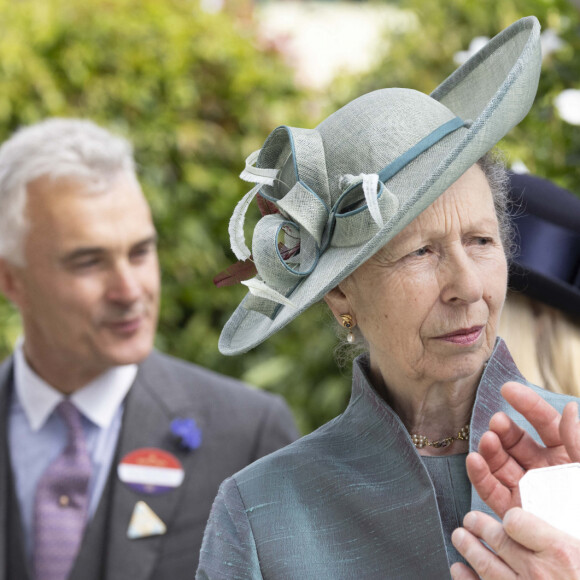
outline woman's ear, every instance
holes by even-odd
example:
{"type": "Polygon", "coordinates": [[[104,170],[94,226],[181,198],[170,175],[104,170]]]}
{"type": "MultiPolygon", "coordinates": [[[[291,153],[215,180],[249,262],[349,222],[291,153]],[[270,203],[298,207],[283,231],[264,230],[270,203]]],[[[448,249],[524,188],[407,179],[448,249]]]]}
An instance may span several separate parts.
{"type": "Polygon", "coordinates": [[[331,310],[338,323],[342,326],[343,322],[340,315],[349,314],[354,317],[349,300],[339,285],[338,285],[327,293],[323,298],[331,310]]]}

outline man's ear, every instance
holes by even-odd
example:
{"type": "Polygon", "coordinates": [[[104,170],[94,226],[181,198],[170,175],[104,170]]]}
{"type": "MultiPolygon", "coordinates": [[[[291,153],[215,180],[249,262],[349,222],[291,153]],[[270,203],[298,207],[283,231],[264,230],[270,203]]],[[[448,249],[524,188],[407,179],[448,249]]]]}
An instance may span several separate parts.
{"type": "Polygon", "coordinates": [[[341,326],[343,322],[340,316],[344,314],[349,314],[354,317],[349,300],[339,285],[338,285],[327,293],[323,298],[331,310],[335,318],[341,326]]]}
{"type": "Polygon", "coordinates": [[[19,282],[19,278],[16,266],[10,263],[3,258],[0,258],[0,292],[9,300],[18,307],[22,300],[21,286],[19,282]]]}

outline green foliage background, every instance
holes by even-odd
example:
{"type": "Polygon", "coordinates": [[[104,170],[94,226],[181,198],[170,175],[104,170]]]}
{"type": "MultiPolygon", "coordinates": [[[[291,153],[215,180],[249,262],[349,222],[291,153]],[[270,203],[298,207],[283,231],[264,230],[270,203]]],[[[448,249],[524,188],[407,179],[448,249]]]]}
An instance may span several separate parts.
{"type": "MultiPolygon", "coordinates": [[[[0,37],[0,140],[4,140],[17,128],[49,116],[84,116],[128,137],[134,144],[141,182],[151,204],[159,234],[163,284],[163,296],[157,344],[164,351],[285,395],[289,400],[304,433],[338,413],[344,404],[348,380],[337,372],[331,354],[335,339],[332,321],[322,309],[247,357],[222,357],[216,348],[220,329],[245,293],[243,287],[215,289],[212,278],[235,260],[229,249],[227,223],[236,203],[250,187],[238,178],[247,154],[260,147],[267,134],[280,123],[310,127],[313,102],[293,84],[293,76],[279,55],[257,45],[253,22],[243,15],[245,7],[228,5],[237,18],[227,13],[210,14],[200,10],[197,0],[0,0],[0,17],[3,33],[0,37]]],[[[11,305],[0,303],[0,356],[8,355],[20,330],[18,317],[11,305]]]]}
{"type": "MultiPolygon", "coordinates": [[[[390,36],[388,56],[365,76],[339,78],[325,94],[311,94],[294,86],[292,73],[277,53],[258,45],[248,6],[228,4],[228,10],[213,15],[200,10],[197,0],[0,0],[0,141],[6,138],[17,128],[49,116],[84,116],[128,137],[134,143],[141,181],[150,201],[160,236],[160,254],[163,276],[163,299],[157,344],[162,350],[286,396],[304,434],[339,413],[347,402],[350,386],[349,371],[340,371],[331,356],[336,340],[334,322],[321,304],[246,356],[226,358],[216,348],[220,329],[245,293],[242,287],[215,289],[211,279],[234,260],[229,248],[227,225],[234,206],[249,187],[237,177],[246,158],[279,123],[312,128],[330,111],[368,90],[389,86],[408,86],[430,93],[454,68],[453,53],[467,48],[473,36],[492,36],[522,15],[537,14],[543,25],[555,28],[567,45],[545,61],[538,99],[531,114],[503,143],[510,156],[523,160],[530,169],[580,192],[580,130],[559,120],[552,100],[563,88],[578,87],[580,74],[580,35],[578,11],[565,0],[489,0],[485,2],[401,0],[397,6],[417,13],[418,29],[390,36]]],[[[5,302],[0,302],[0,357],[7,355],[20,331],[17,313],[5,302]]]]}
{"type": "Polygon", "coordinates": [[[388,37],[389,47],[387,55],[376,67],[353,83],[350,77],[343,78],[335,100],[337,107],[363,93],[388,86],[410,87],[429,94],[457,67],[453,59],[456,52],[467,50],[472,39],[477,36],[492,37],[518,19],[532,14],[539,19],[543,32],[550,27],[565,43],[562,49],[544,58],[538,91],[533,108],[527,116],[500,144],[508,164],[516,160],[522,160],[531,172],[549,178],[580,195],[580,127],[569,124],[560,119],[554,106],[554,99],[562,90],[570,88],[580,89],[580,9],[569,0],[487,0],[483,2],[468,2],[464,0],[447,0],[443,2],[425,2],[421,0],[402,0],[396,5],[414,13],[417,18],[417,28],[392,34],[388,37]]]}

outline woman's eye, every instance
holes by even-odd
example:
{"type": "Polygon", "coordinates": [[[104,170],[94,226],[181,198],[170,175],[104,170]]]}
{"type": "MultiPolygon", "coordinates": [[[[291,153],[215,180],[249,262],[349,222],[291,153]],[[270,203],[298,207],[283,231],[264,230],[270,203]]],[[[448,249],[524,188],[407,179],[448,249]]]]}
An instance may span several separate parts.
{"type": "Polygon", "coordinates": [[[488,237],[477,237],[476,240],[477,245],[482,246],[484,246],[490,244],[492,241],[492,239],[488,237]]]}
{"type": "Polygon", "coordinates": [[[413,256],[421,257],[427,255],[429,251],[429,247],[425,246],[413,252],[412,253],[413,256]]]}

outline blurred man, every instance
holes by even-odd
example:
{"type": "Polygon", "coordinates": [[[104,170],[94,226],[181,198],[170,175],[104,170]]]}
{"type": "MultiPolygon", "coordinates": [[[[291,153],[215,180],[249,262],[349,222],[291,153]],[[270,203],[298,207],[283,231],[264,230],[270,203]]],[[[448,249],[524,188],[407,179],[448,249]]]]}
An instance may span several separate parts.
{"type": "Polygon", "coordinates": [[[155,231],[150,210],[137,181],[130,144],[87,121],[52,119],[19,131],[0,148],[0,290],[19,309],[25,334],[11,357],[0,366],[0,518],[0,580],[176,579],[193,577],[205,524],[220,481],[244,466],[292,441],[297,435],[290,412],[281,398],[251,390],[235,381],[152,350],[158,315],[160,283],[155,231]]]}

